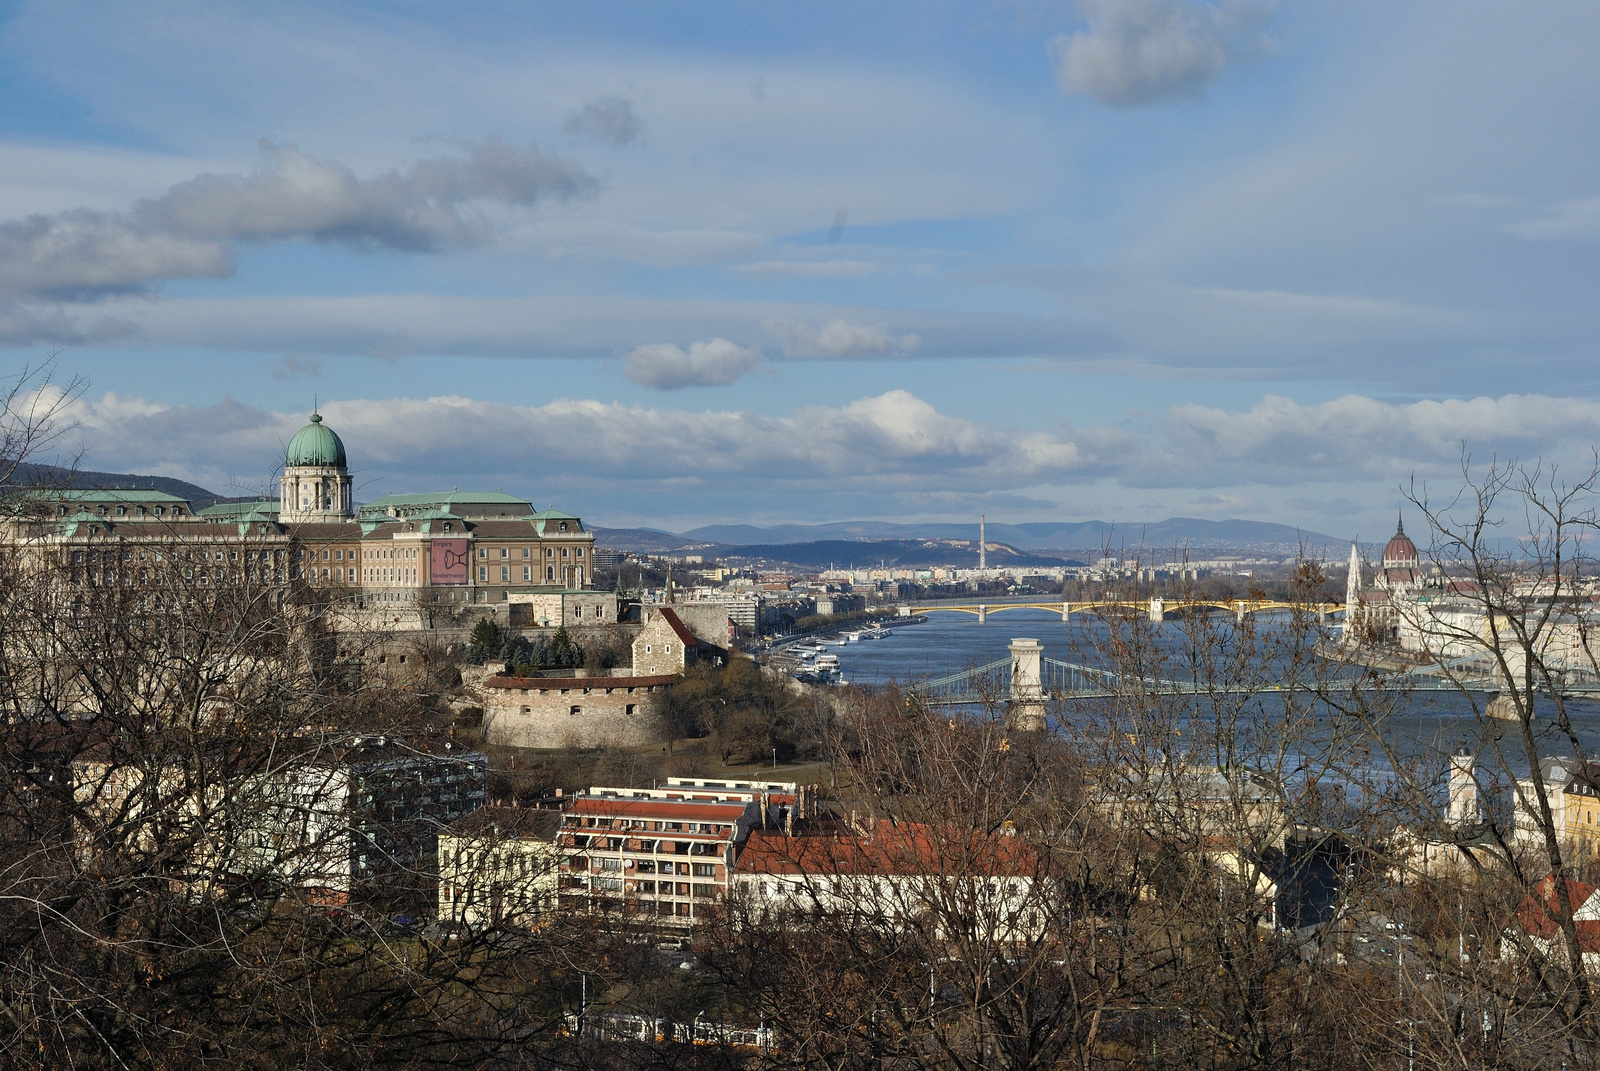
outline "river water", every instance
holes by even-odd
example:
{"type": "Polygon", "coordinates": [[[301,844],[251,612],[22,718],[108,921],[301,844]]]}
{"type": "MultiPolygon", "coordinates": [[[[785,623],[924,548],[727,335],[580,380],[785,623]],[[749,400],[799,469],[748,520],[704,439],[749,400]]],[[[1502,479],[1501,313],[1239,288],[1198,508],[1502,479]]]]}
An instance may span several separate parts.
{"type": "MultiPolygon", "coordinates": [[[[1106,665],[1095,653],[1107,634],[1105,624],[1092,615],[1075,615],[1070,622],[1061,622],[1059,613],[1020,608],[991,615],[982,625],[969,613],[931,613],[924,622],[898,625],[882,640],[863,640],[828,649],[838,656],[843,676],[854,685],[877,685],[927,680],[1008,657],[1007,645],[1017,636],[1038,639],[1046,657],[1069,662],[1106,665]]],[[[1475,716],[1466,697],[1448,693],[1414,696],[1384,722],[1384,735],[1401,755],[1438,756],[1466,745],[1477,754],[1489,745],[1491,734],[1511,728],[1507,723],[1490,722],[1475,716]]],[[[1568,703],[1569,716],[1586,754],[1600,757],[1600,702],[1580,701],[1568,703]]],[[[1572,754],[1574,749],[1548,717],[1540,720],[1538,749],[1541,754],[1572,754]]],[[[1163,646],[1184,647],[1184,626],[1174,621],[1156,627],[1163,646]]],[[[1508,752],[1522,753],[1512,739],[1503,739],[1508,752]]]]}

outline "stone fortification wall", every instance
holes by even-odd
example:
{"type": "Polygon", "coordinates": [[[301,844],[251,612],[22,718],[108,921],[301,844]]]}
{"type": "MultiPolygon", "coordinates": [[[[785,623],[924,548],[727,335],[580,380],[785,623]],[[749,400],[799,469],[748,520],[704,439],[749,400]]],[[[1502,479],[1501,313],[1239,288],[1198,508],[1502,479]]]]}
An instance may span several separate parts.
{"type": "Polygon", "coordinates": [[[672,675],[644,676],[541,677],[533,678],[490,676],[478,683],[478,692],[483,698],[484,739],[490,745],[537,748],[594,747],[602,745],[637,746],[664,741],[657,707],[665,690],[678,679],[672,675]]]}
{"type": "MultiPolygon", "coordinates": [[[[730,629],[728,608],[722,604],[706,603],[673,603],[668,606],[696,638],[719,648],[727,648],[730,643],[730,629]]],[[[643,609],[647,620],[660,606],[647,604],[643,609]]]]}

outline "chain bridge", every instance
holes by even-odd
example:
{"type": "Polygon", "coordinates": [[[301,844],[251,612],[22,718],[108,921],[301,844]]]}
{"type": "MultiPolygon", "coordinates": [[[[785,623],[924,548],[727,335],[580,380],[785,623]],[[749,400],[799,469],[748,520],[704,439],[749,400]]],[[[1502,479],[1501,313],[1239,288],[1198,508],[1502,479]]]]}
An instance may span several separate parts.
{"type": "MultiPolygon", "coordinates": [[[[1176,679],[1121,673],[1116,670],[1045,657],[1038,640],[1021,638],[1011,641],[1010,657],[914,684],[905,690],[929,705],[999,703],[1008,704],[1015,720],[1027,727],[1042,727],[1046,702],[1115,698],[1121,696],[1189,696],[1264,695],[1308,687],[1262,678],[1246,681],[1220,682],[1198,678],[1176,679]]],[[[1346,685],[1400,692],[1473,692],[1495,695],[1506,689],[1498,670],[1481,654],[1373,673],[1347,679],[1346,685]]],[[[1600,697],[1600,681],[1591,673],[1573,672],[1557,684],[1562,695],[1600,697]]]]}

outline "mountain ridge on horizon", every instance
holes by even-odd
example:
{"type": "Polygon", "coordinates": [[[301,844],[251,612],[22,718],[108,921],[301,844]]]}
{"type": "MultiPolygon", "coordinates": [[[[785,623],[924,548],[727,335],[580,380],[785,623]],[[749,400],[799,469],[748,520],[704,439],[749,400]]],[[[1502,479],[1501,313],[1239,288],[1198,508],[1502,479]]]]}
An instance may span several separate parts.
{"type": "MultiPolygon", "coordinates": [[[[1180,551],[1187,549],[1271,550],[1278,553],[1300,547],[1332,547],[1349,541],[1275,522],[1230,519],[1215,521],[1175,516],[1159,522],[989,522],[986,534],[989,542],[1006,544],[1023,551],[1146,548],[1180,551]]],[[[743,524],[710,524],[677,533],[646,527],[622,529],[591,528],[617,549],[670,551],[701,545],[737,546],[772,545],[841,540],[871,541],[889,539],[977,539],[977,523],[928,522],[844,521],[818,524],[791,523],[766,526],[743,524]]]]}
{"type": "MultiPolygon", "coordinates": [[[[989,542],[1006,544],[1020,551],[1122,549],[1144,548],[1160,550],[1210,549],[1288,551],[1300,546],[1329,547],[1350,541],[1274,522],[1229,519],[1215,521],[1186,517],[1173,517],[1157,522],[993,522],[986,525],[989,542]]],[[[935,539],[976,540],[976,522],[908,522],[848,520],[815,524],[787,523],[763,526],[733,523],[706,524],[681,532],[647,526],[617,528],[589,525],[605,544],[623,550],[666,552],[707,544],[723,546],[765,546],[845,540],[868,542],[878,540],[935,539]]],[[[200,510],[215,502],[240,500],[174,477],[84,470],[75,471],[31,463],[21,466],[17,475],[30,483],[62,482],[71,487],[147,487],[182,496],[200,510]]]]}

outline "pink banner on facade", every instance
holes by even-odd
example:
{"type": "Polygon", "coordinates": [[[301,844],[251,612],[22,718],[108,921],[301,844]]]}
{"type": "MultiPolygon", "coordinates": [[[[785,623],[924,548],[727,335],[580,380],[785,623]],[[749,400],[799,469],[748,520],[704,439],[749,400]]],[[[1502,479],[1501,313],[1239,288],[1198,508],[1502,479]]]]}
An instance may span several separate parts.
{"type": "Polygon", "coordinates": [[[469,541],[465,539],[433,539],[430,545],[430,583],[436,585],[463,585],[468,583],[470,550],[469,541]]]}

